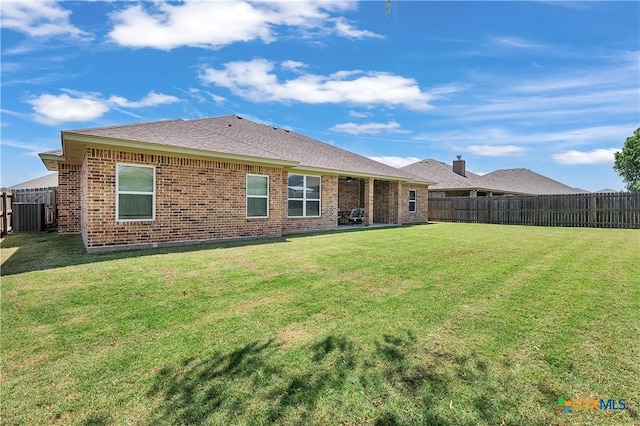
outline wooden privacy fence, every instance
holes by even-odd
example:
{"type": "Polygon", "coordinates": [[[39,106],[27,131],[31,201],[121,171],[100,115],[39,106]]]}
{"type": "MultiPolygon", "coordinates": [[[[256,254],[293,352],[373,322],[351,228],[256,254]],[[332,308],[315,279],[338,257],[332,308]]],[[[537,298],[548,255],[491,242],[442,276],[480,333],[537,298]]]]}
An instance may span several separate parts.
{"type": "Polygon", "coordinates": [[[7,233],[12,231],[12,202],[13,194],[10,192],[1,192],[0,209],[0,235],[3,235],[7,233]]]}
{"type": "Polygon", "coordinates": [[[13,203],[44,204],[45,221],[46,225],[50,226],[57,223],[57,200],[58,192],[56,187],[52,187],[48,188],[17,189],[13,191],[13,203]]]}
{"type": "Polygon", "coordinates": [[[11,192],[2,192],[0,203],[1,219],[1,234],[13,232],[24,232],[43,231],[47,229],[51,229],[57,227],[57,188],[39,188],[35,189],[18,189],[11,192]]]}
{"type": "Polygon", "coordinates": [[[437,221],[505,224],[547,226],[622,228],[633,228],[640,229],[640,192],[621,192],[619,193],[596,193],[556,195],[506,196],[480,197],[457,197],[429,198],[429,220],[437,221]]]}

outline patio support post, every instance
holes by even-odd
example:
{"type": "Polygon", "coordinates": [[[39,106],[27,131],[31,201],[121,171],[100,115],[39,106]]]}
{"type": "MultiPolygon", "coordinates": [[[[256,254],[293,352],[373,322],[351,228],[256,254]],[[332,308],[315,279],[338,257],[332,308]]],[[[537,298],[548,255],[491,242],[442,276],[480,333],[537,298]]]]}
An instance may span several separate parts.
{"type": "Polygon", "coordinates": [[[373,219],[374,197],[374,178],[370,178],[365,180],[364,190],[365,214],[365,226],[369,226],[373,224],[373,219]]]}
{"type": "Polygon", "coordinates": [[[402,191],[404,187],[400,182],[396,182],[395,185],[396,190],[395,191],[395,200],[396,214],[394,224],[402,224],[402,219],[403,203],[401,198],[402,196],[402,191]]]}

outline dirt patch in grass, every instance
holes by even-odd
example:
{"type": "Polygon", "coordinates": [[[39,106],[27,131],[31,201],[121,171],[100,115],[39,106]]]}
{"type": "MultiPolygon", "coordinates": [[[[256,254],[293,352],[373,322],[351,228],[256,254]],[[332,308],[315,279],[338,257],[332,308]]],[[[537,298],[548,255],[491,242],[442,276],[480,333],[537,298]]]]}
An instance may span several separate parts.
{"type": "Polygon", "coordinates": [[[311,339],[312,335],[308,332],[298,323],[291,323],[278,330],[278,335],[282,346],[286,348],[308,342],[311,339]]]}
{"type": "Polygon", "coordinates": [[[179,272],[177,268],[164,268],[162,269],[157,269],[156,273],[163,276],[167,281],[172,282],[179,276],[179,272]]]}
{"type": "Polygon", "coordinates": [[[236,313],[241,314],[246,314],[255,309],[258,308],[274,304],[280,304],[288,302],[292,298],[284,294],[279,294],[275,295],[266,296],[261,298],[251,300],[241,304],[236,308],[236,313]]]}

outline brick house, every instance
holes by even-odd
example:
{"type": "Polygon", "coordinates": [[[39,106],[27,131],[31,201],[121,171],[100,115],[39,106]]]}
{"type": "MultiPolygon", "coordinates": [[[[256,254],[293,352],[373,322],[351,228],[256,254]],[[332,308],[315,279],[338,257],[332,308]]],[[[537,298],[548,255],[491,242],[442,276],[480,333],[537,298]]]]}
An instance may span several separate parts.
{"type": "Polygon", "coordinates": [[[340,212],[364,207],[365,215],[364,225],[418,223],[427,221],[428,181],[406,172],[288,130],[262,125],[233,115],[197,120],[173,120],[61,132],[62,150],[39,154],[49,171],[58,171],[58,229],[61,234],[80,233],[89,252],[246,238],[280,236],[295,232],[334,229],[338,226],[340,212]]]}

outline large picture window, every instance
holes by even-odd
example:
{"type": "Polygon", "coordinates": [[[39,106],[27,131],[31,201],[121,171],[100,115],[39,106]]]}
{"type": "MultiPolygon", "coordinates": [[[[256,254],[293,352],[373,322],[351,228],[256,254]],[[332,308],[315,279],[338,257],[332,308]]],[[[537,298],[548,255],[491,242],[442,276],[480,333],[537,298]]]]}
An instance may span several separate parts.
{"type": "Polygon", "coordinates": [[[408,203],[410,213],[415,212],[416,212],[416,190],[409,190],[409,205],[408,203]]]}
{"type": "Polygon", "coordinates": [[[117,171],[116,176],[116,184],[117,198],[116,200],[117,220],[155,220],[155,167],[151,166],[132,165],[118,164],[116,167],[117,171]]]}
{"type": "Polygon", "coordinates": [[[247,217],[268,217],[268,208],[269,200],[268,196],[269,190],[269,183],[268,176],[260,175],[247,175],[246,182],[246,213],[247,217]]]}
{"type": "Polygon", "coordinates": [[[288,217],[315,217],[320,216],[321,180],[319,176],[296,175],[290,174],[288,178],[288,217]]]}

